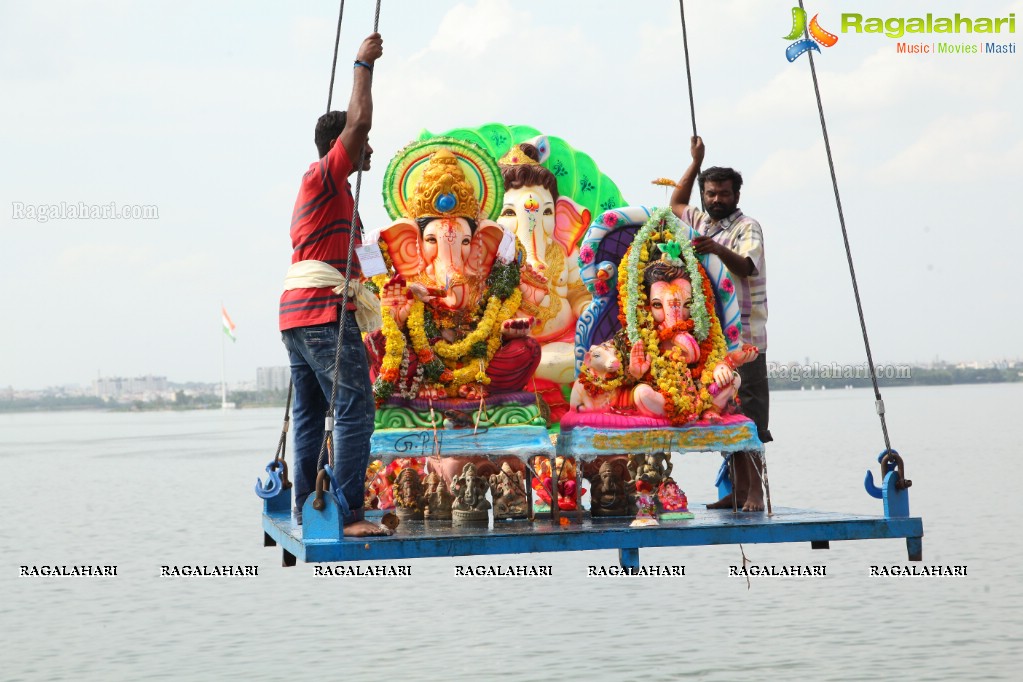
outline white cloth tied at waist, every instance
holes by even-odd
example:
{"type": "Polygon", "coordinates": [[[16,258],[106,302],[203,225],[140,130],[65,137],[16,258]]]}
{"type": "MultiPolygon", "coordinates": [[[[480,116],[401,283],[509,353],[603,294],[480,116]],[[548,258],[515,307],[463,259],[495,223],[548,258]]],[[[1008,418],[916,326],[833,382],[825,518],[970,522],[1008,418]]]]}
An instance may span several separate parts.
{"type": "MultiPolygon", "coordinates": [[[[345,288],[344,275],[328,263],[315,260],[303,260],[291,264],[285,278],[284,285],[285,291],[304,288],[323,288],[330,287],[335,294],[343,295],[345,288]]],[[[365,334],[381,328],[382,324],[380,299],[368,288],[353,280],[349,286],[349,296],[356,304],[356,319],[360,329],[365,334]]]]}

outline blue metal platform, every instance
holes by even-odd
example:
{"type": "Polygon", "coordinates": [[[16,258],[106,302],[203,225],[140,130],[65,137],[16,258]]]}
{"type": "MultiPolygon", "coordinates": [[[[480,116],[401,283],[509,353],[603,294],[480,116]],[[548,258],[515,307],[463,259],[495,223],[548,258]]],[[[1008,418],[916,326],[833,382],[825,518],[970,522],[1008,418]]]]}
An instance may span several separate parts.
{"type": "MultiPolygon", "coordinates": [[[[827,548],[829,541],[905,538],[909,561],[922,560],[923,519],[909,516],[909,481],[904,479],[902,461],[897,452],[886,450],[878,456],[882,471],[881,486],[876,485],[869,471],[863,483],[868,494],[882,501],[883,516],[856,515],[805,509],[774,508],[771,513],[704,509],[702,504],[693,506],[695,519],[661,521],[659,526],[631,527],[632,517],[592,519],[577,497],[578,511],[559,514],[557,504],[546,514],[528,520],[494,522],[492,516],[487,527],[457,526],[448,521],[405,521],[391,537],[343,539],[342,513],[333,494],[323,494],[323,508],[316,511],[312,495],[303,508],[304,527],[295,525],[292,515],[292,487],[282,487],[277,476],[275,493],[265,494],[257,482],[257,494],[263,498],[264,545],[281,545],[284,566],[294,565],[299,559],[305,562],[336,562],[617,549],[622,567],[638,568],[641,547],[807,542],[816,548],[827,548]]],[[[436,433],[402,430],[374,434],[374,457],[425,456],[442,447],[445,455],[527,459],[537,455],[550,458],[553,472],[555,448],[544,429],[533,426],[513,426],[483,431],[451,430],[436,433]]],[[[686,436],[683,429],[652,429],[611,433],[606,443],[590,434],[591,429],[576,429],[558,439],[558,451],[566,452],[569,439],[586,457],[613,451],[655,451],[665,446],[666,438],[672,447],[704,448],[709,437],[719,449],[746,444],[751,437],[746,426],[724,425],[716,429],[695,429],[697,436],[686,436]]],[[[577,469],[577,490],[581,489],[581,470],[577,469]]],[[[528,468],[526,487],[532,505],[528,468]]]]}
{"type": "Polygon", "coordinates": [[[701,505],[694,505],[695,519],[680,521],[662,521],[658,527],[630,528],[631,518],[591,519],[587,513],[578,521],[573,514],[556,525],[548,519],[493,523],[487,528],[470,528],[431,524],[427,522],[404,522],[391,537],[344,540],[303,539],[303,528],[295,525],[288,511],[263,513],[264,544],[281,546],[284,552],[284,565],[293,565],[296,558],[305,562],[336,562],[544,552],[618,549],[621,566],[638,566],[638,549],[644,547],[690,546],[750,543],[811,542],[814,547],[826,547],[829,541],[906,538],[909,560],[919,560],[922,549],[923,525],[920,517],[889,518],[776,507],[773,513],[736,513],[729,510],[703,510],[701,505]]]}

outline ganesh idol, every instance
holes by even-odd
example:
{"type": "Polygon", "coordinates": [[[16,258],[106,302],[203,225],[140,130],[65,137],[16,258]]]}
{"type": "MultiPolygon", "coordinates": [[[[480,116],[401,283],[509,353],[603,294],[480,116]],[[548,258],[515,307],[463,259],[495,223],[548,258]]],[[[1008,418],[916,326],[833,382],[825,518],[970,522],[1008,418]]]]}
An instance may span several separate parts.
{"type": "Polygon", "coordinates": [[[664,213],[655,215],[639,232],[623,258],[618,272],[619,316],[622,328],[614,340],[592,347],[585,357],[572,397],[571,406],[577,412],[605,412],[609,411],[667,420],[676,427],[700,420],[714,420],[732,411],[740,379],[735,368],[758,357],[758,349],[750,344],[729,352],[715,308],[715,292],[682,226],[664,213]]]}
{"type": "Polygon", "coordinates": [[[513,237],[494,221],[503,189],[496,161],[473,144],[454,139],[436,138],[411,144],[392,159],[385,177],[385,205],[394,222],[380,232],[380,243],[391,268],[390,279],[377,281],[382,286],[383,328],[366,337],[376,398],[381,403],[393,396],[424,399],[481,398],[489,394],[523,390],[540,363],[540,344],[529,335],[535,319],[522,309],[523,294],[520,288],[520,268],[525,256],[513,237]]]}
{"type": "Polygon", "coordinates": [[[541,136],[513,146],[499,162],[504,182],[505,193],[498,221],[507,231],[513,232],[524,247],[526,259],[521,276],[523,296],[522,309],[537,319],[531,335],[542,344],[542,359],[536,377],[557,384],[569,384],[575,379],[574,341],[576,322],[592,298],[580,276],[578,240],[590,223],[590,211],[566,196],[560,196],[555,175],[543,165],[549,154],[548,138],[541,136]]]}

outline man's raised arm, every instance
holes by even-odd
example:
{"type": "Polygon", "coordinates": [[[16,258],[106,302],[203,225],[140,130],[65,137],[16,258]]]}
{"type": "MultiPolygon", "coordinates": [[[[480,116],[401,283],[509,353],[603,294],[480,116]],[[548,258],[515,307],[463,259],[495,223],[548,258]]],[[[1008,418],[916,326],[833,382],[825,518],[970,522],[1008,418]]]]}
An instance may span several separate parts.
{"type": "Polygon", "coordinates": [[[692,161],[676,185],[671,197],[670,203],[672,210],[677,216],[682,217],[684,211],[689,205],[693,187],[701,168],[705,153],[704,143],[699,136],[692,136],[690,149],[692,161]]]}
{"type": "Polygon", "coordinates": [[[340,140],[353,166],[357,167],[359,157],[367,140],[372,121],[372,99],[371,90],[373,65],[382,54],[382,39],[379,33],[373,33],[364,40],[358,52],[354,66],[353,87],[348,107],[346,124],[340,136],[340,140]]]}

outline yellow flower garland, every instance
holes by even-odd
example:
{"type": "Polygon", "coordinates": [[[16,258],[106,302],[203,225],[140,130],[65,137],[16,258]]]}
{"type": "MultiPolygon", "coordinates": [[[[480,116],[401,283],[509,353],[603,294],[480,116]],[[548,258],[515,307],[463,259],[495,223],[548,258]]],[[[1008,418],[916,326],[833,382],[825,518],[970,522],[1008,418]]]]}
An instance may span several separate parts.
{"type": "MultiPolygon", "coordinates": [[[[462,339],[452,343],[442,340],[436,342],[432,348],[435,354],[445,360],[456,360],[466,355],[474,344],[490,338],[501,304],[500,299],[495,296],[491,296],[488,301],[487,307],[476,328],[462,339]]],[[[420,301],[416,301],[413,305],[413,311],[410,315],[409,325],[414,347],[417,351],[428,346],[424,326],[424,319],[425,305],[420,301]]]]}
{"type": "Polygon", "coordinates": [[[453,378],[445,384],[453,388],[470,383],[490,384],[490,380],[486,373],[486,368],[502,343],[502,325],[520,308],[522,293],[518,288],[503,302],[495,296],[490,297],[485,311],[475,329],[459,341],[452,343],[441,340],[431,345],[425,333],[425,305],[418,300],[413,303],[407,322],[408,333],[415,351],[432,350],[452,372],[453,378]],[[475,343],[486,341],[487,353],[485,358],[465,358],[475,343]],[[465,363],[461,368],[456,365],[465,363]]]}
{"type": "Polygon", "coordinates": [[[391,307],[383,307],[382,322],[382,332],[385,338],[385,354],[381,364],[381,374],[386,381],[396,381],[406,345],[405,337],[392,314],[391,307]]]}

